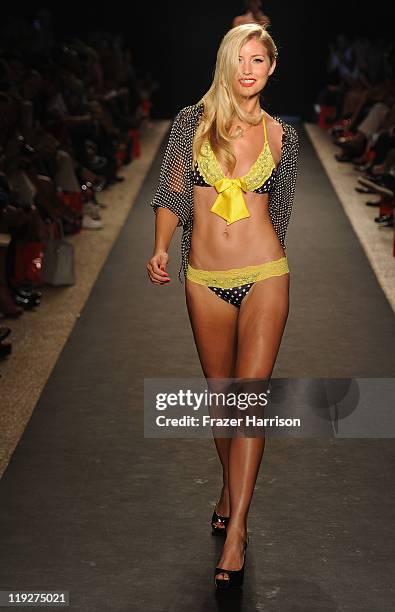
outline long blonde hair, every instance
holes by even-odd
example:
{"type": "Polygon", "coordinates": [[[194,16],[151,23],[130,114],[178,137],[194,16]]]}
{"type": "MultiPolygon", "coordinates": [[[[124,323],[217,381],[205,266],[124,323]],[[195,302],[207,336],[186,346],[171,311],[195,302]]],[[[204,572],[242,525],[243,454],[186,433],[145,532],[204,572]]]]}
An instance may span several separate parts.
{"type": "Polygon", "coordinates": [[[247,41],[255,37],[258,41],[263,43],[268,53],[271,66],[278,55],[277,48],[271,36],[265,28],[258,24],[244,24],[230,29],[222,40],[218,51],[213,81],[209,89],[199,101],[198,104],[203,103],[204,107],[202,116],[194,137],[193,148],[193,163],[197,159],[204,141],[209,140],[211,146],[218,159],[231,171],[234,169],[236,161],[232,146],[233,138],[228,134],[235,116],[245,122],[256,125],[261,121],[261,117],[257,118],[246,112],[240,105],[234,91],[233,80],[239,68],[238,64],[240,50],[247,41]]]}

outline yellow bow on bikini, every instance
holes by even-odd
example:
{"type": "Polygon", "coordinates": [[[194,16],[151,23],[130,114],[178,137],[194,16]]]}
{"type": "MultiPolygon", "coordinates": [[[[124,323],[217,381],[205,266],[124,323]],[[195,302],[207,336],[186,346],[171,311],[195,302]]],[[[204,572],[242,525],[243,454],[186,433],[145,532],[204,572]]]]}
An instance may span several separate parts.
{"type": "Polygon", "coordinates": [[[250,216],[242,191],[246,192],[247,188],[243,179],[239,178],[230,179],[226,177],[215,182],[214,186],[219,195],[216,199],[210,211],[220,216],[227,221],[227,225],[231,224],[238,220],[250,217],[250,216]]]}

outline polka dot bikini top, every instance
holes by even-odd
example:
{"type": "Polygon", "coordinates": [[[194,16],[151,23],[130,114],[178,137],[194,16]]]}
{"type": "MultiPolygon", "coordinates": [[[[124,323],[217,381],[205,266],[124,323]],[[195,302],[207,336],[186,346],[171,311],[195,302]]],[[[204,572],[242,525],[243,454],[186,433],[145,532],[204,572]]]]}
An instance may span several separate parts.
{"type": "Polygon", "coordinates": [[[265,121],[263,117],[265,142],[261,152],[247,174],[241,177],[231,179],[225,176],[208,140],[203,143],[197,162],[192,173],[193,184],[198,186],[207,187],[213,186],[219,194],[210,211],[220,216],[227,221],[227,225],[250,216],[244,197],[242,192],[268,193],[274,184],[276,169],[272,154],[268,142],[265,121]]]}

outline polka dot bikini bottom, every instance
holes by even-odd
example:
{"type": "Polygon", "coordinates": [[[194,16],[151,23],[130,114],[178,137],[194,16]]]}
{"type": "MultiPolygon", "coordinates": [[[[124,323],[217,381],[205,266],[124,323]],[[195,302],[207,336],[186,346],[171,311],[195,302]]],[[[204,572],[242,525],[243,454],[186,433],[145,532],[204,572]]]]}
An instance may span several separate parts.
{"type": "Polygon", "coordinates": [[[217,295],[224,300],[237,307],[240,308],[243,299],[247,294],[250,289],[254,283],[248,283],[238,287],[234,287],[227,289],[225,289],[218,287],[209,286],[208,288],[212,290],[217,295]]]}
{"type": "Polygon", "coordinates": [[[243,299],[255,282],[264,279],[289,273],[287,257],[283,255],[280,259],[267,261],[262,264],[240,268],[234,268],[226,270],[209,271],[193,268],[189,263],[187,270],[187,278],[196,283],[207,286],[211,290],[219,297],[238,308],[240,308],[243,299]]]}

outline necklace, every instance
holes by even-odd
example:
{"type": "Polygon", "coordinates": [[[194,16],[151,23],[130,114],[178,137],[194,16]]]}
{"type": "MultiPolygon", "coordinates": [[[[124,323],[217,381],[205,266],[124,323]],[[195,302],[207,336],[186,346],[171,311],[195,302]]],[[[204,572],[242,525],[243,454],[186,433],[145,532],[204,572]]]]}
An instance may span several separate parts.
{"type": "MultiPolygon", "coordinates": [[[[235,130],[234,137],[235,138],[244,137],[245,133],[252,127],[252,124],[249,124],[247,128],[243,128],[241,125],[237,125],[235,130]]],[[[260,117],[260,119],[262,119],[264,112],[261,108],[260,117]]]]}

